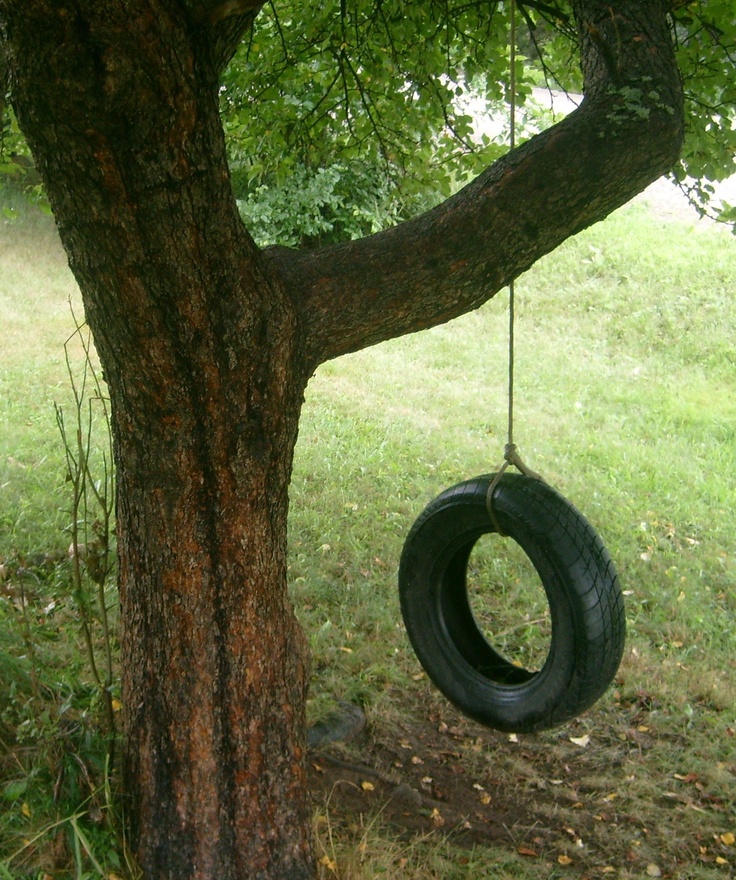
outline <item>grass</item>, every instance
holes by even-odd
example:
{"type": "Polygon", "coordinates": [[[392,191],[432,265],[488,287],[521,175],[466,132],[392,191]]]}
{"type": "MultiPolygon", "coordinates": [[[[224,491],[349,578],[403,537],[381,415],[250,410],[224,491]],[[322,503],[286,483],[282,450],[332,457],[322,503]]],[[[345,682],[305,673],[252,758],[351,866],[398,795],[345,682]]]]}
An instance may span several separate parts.
{"type": "MultiPolygon", "coordinates": [[[[324,877],[536,878],[540,876],[645,877],[707,878],[732,876],[736,870],[734,800],[736,785],[736,533],[730,520],[736,497],[736,301],[736,241],[722,230],[657,217],[635,204],[562,246],[518,281],[516,438],[522,457],[583,511],[600,532],[617,565],[627,597],[628,645],[617,683],[598,705],[570,728],[526,738],[518,748],[501,735],[461,754],[471,772],[502,780],[504,792],[535,809],[538,829],[586,822],[587,862],[568,838],[572,862],[526,859],[519,849],[545,847],[517,828],[507,844],[466,852],[443,830],[411,839],[395,834],[377,815],[347,824],[328,803],[316,820],[324,877]],[[589,734],[594,744],[585,750],[570,743],[570,735],[589,734]]],[[[482,309],[432,331],[400,339],[324,365],[308,388],[292,487],[290,579],[295,603],[311,640],[314,666],[312,713],[325,711],[335,696],[359,701],[366,709],[374,739],[390,738],[417,704],[445,711],[410,650],[400,620],[395,575],[403,541],[414,518],[445,486],[499,467],[506,438],[507,300],[503,292],[482,309]]],[[[0,352],[0,560],[8,577],[0,585],[0,869],[13,878],[127,876],[124,856],[111,823],[94,820],[112,809],[105,788],[104,749],[96,733],[100,707],[86,664],[69,585],[67,492],[53,403],[71,404],[62,345],[74,330],[67,303],[79,297],[48,219],[33,216],[0,227],[0,311],[6,336],[0,352]],[[3,860],[45,828],[48,832],[3,870],[3,860]]],[[[531,621],[544,617],[529,605],[531,621]]]]}
{"type": "Polygon", "coordinates": [[[55,426],[54,401],[67,404],[71,398],[64,362],[64,343],[74,330],[69,305],[71,300],[81,315],[79,292],[70,273],[51,219],[39,213],[24,213],[22,222],[0,217],[0,322],[3,328],[2,354],[0,358],[0,435],[3,441],[0,459],[0,555],[44,553],[59,545],[64,525],[63,456],[59,455],[59,437],[55,426]]]}

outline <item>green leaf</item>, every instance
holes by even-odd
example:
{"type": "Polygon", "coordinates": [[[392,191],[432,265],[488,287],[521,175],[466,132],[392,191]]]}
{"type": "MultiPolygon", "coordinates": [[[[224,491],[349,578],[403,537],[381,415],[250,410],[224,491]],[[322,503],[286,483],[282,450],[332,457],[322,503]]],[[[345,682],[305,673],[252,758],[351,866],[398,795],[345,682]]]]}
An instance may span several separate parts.
{"type": "Polygon", "coordinates": [[[7,783],[4,788],[2,795],[4,800],[11,803],[17,800],[26,792],[28,785],[28,781],[24,779],[22,780],[14,780],[7,783]]]}

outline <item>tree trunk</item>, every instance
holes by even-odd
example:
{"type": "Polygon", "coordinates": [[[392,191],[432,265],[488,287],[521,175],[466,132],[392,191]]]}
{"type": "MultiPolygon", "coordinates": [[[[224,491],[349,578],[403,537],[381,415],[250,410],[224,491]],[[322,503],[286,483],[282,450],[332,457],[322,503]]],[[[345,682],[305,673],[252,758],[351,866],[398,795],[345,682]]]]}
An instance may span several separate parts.
{"type": "MultiPolygon", "coordinates": [[[[578,113],[504,159],[451,201],[416,221],[370,239],[308,254],[277,248],[261,254],[240,222],[230,189],[210,49],[221,59],[230,51],[229,32],[198,39],[200,22],[217,20],[205,1],[192,14],[177,0],[0,0],[0,22],[15,106],[45,183],[84,303],[110,391],[116,452],[128,808],[134,846],[147,880],[233,880],[313,877],[304,772],[304,730],[308,664],[306,645],[288,602],[286,587],[287,490],[303,392],[312,370],[326,358],[442,321],[475,307],[569,235],[609,213],[666,170],[676,157],[682,133],[681,96],[662,2],[577,1],[588,97],[578,113]]],[[[235,3],[243,26],[257,4],[235,3]]]]}
{"type": "Polygon", "coordinates": [[[146,878],[295,878],[312,876],[309,818],[305,801],[304,749],[307,648],[288,601],[286,589],[287,492],[302,396],[309,375],[300,356],[295,309],[278,283],[264,273],[260,255],[239,220],[229,184],[213,80],[199,75],[184,25],[166,10],[111,4],[84,17],[38,5],[39,20],[27,14],[15,39],[26,40],[26,61],[14,87],[29,139],[41,166],[69,260],[79,284],[111,396],[116,454],[127,800],[134,844],[146,878]]]}

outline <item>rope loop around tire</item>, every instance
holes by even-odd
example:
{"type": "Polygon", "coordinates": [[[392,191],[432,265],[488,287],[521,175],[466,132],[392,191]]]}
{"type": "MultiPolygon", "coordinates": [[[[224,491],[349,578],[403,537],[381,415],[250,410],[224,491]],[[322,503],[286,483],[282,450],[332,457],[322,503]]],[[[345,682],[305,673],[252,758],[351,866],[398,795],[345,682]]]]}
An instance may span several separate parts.
{"type": "Polygon", "coordinates": [[[504,461],[489,486],[486,497],[486,505],[488,513],[496,529],[497,533],[501,536],[506,537],[497,519],[494,508],[493,496],[499,481],[510,464],[513,464],[519,472],[534,479],[544,482],[542,475],[528,467],[522,460],[518,454],[517,446],[513,442],[509,441],[505,446],[504,455],[504,461]]]}
{"type": "Polygon", "coordinates": [[[430,679],[462,712],[490,727],[516,733],[545,729],[564,723],[592,705],[612,682],[623,654],[625,621],[622,593],[614,566],[598,534],[579,511],[545,482],[525,474],[504,473],[474,477],[446,490],[428,505],[413,525],[405,543],[399,568],[399,588],[402,613],[411,644],[430,679]],[[552,632],[548,655],[539,671],[521,668],[497,650],[475,619],[468,594],[467,569],[473,547],[483,535],[501,531],[519,545],[537,571],[549,606],[552,632]],[[495,518],[489,518],[487,502],[492,485],[495,518]]]}

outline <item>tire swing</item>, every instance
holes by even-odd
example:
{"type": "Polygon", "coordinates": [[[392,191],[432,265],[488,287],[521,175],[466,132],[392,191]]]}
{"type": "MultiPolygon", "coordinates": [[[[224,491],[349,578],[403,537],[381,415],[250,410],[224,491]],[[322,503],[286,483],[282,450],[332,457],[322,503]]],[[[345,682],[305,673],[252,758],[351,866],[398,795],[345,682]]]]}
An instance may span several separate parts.
{"type": "Polygon", "coordinates": [[[423,668],[442,693],[465,714],[487,726],[509,732],[528,732],[549,728],[569,720],[593,704],[610,685],[623,655],[625,621],[622,595],[613,564],[598,534],[576,508],[542,480],[527,474],[503,473],[479,476],[447,489],[428,505],[410,530],[400,560],[399,587],[402,614],[410,641],[423,668]],[[468,589],[468,566],[472,549],[483,535],[495,532],[516,542],[535,568],[544,588],[551,618],[551,636],[546,660],[537,672],[517,665],[494,648],[474,613],[468,589]]]}
{"type": "MultiPolygon", "coordinates": [[[[589,708],[611,684],[623,655],[625,626],[623,598],[615,569],[600,537],[581,513],[520,460],[513,442],[514,283],[509,284],[509,389],[508,438],[504,463],[497,473],[474,477],[445,490],[427,506],[412,527],[404,545],[399,568],[399,590],[402,615],[411,644],[426,673],[443,694],[466,715],[487,726],[509,732],[531,732],[560,725],[589,708]],[[474,610],[468,575],[471,553],[482,536],[494,533],[516,542],[535,569],[547,597],[551,630],[546,658],[537,671],[512,661],[493,645],[494,638],[474,610]],[[506,473],[509,464],[514,464],[521,473],[506,473]]],[[[511,6],[511,143],[514,147],[514,2],[511,6]]]]}

